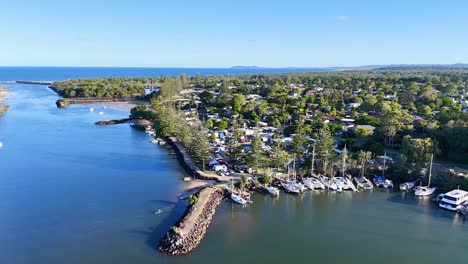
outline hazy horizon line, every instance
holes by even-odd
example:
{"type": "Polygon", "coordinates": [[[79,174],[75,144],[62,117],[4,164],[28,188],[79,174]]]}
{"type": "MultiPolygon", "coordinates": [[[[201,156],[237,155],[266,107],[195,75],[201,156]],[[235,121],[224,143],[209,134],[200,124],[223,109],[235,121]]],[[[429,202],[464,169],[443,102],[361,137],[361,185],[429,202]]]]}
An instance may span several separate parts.
{"type": "Polygon", "coordinates": [[[342,66],[281,66],[277,67],[273,66],[242,65],[224,66],[88,66],[52,65],[0,65],[1,68],[24,68],[28,67],[33,68],[152,68],[159,69],[163,68],[184,69],[191,69],[195,68],[200,69],[228,69],[237,68],[278,69],[308,69],[347,68],[372,67],[397,66],[449,66],[464,65],[468,65],[468,63],[462,62],[458,62],[456,63],[409,63],[411,64],[404,63],[382,64],[366,64],[362,65],[342,66]]]}

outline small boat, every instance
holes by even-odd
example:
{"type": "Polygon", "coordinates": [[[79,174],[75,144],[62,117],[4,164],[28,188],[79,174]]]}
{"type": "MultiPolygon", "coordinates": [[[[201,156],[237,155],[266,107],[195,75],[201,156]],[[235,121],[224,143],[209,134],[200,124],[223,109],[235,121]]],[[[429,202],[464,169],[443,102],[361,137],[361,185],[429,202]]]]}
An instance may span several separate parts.
{"type": "Polygon", "coordinates": [[[320,181],[317,177],[314,172],[315,150],[315,146],[314,146],[311,160],[310,171],[310,177],[305,178],[304,177],[302,181],[305,186],[312,190],[317,189],[325,189],[325,185],[322,183],[320,181]]]}
{"type": "Polygon", "coordinates": [[[432,201],[438,204],[441,202],[444,197],[445,194],[443,193],[438,194],[434,199],[433,197],[432,201]]]}
{"type": "Polygon", "coordinates": [[[303,178],[302,181],[305,186],[311,190],[314,190],[315,189],[315,185],[314,182],[312,182],[311,178],[303,178]]]}
{"type": "Polygon", "coordinates": [[[347,190],[358,191],[357,189],[352,182],[351,177],[351,176],[346,174],[346,164],[347,152],[346,145],[343,150],[342,158],[341,175],[341,176],[333,178],[338,186],[343,190],[347,190]]]}
{"type": "Polygon", "coordinates": [[[338,188],[338,186],[333,182],[331,178],[321,175],[319,176],[320,182],[328,189],[332,189],[330,190],[336,191],[338,188]]]}
{"type": "Polygon", "coordinates": [[[365,177],[363,176],[359,177],[354,177],[354,182],[355,180],[356,184],[358,187],[366,190],[373,189],[373,185],[372,182],[365,177]]]}
{"type": "Polygon", "coordinates": [[[239,204],[244,205],[248,202],[245,199],[238,195],[234,193],[232,193],[231,196],[230,196],[233,201],[239,204]]]}
{"type": "Polygon", "coordinates": [[[343,192],[343,188],[341,182],[337,179],[334,177],[332,177],[332,180],[333,182],[336,186],[336,191],[341,192],[343,192]]]}
{"type": "MultiPolygon", "coordinates": [[[[373,179],[374,184],[378,187],[391,188],[395,187],[394,186],[392,181],[388,179],[385,178],[386,160],[388,159],[384,158],[383,162],[382,171],[382,176],[375,176],[373,179]]],[[[385,152],[384,157],[387,157],[385,152]]]]}
{"type": "Polygon", "coordinates": [[[312,177],[308,178],[313,182],[314,186],[316,189],[320,189],[325,190],[326,187],[325,186],[318,178],[314,177],[312,177]]]}
{"type": "Polygon", "coordinates": [[[157,215],[163,212],[161,209],[159,209],[153,213],[155,214],[156,215],[157,215]]]}
{"type": "Polygon", "coordinates": [[[431,160],[430,164],[429,173],[428,185],[426,186],[422,186],[422,182],[421,180],[421,185],[414,188],[416,197],[417,196],[427,196],[431,195],[435,192],[436,188],[434,187],[431,188],[430,185],[432,173],[432,167],[433,159],[433,155],[431,155],[431,160]]]}
{"type": "Polygon", "coordinates": [[[462,204],[458,206],[457,207],[457,212],[464,215],[468,215],[468,202],[466,202],[462,204]]]}
{"type": "Polygon", "coordinates": [[[334,177],[334,180],[337,185],[338,186],[343,190],[351,190],[356,191],[356,189],[355,187],[349,179],[348,177],[344,176],[340,177],[334,177]]]}
{"type": "Polygon", "coordinates": [[[303,184],[295,181],[288,181],[287,183],[292,185],[299,189],[300,192],[305,192],[303,191],[307,190],[307,187],[303,184]]]}
{"type": "Polygon", "coordinates": [[[271,186],[267,187],[266,186],[267,191],[274,196],[279,196],[279,192],[280,193],[278,188],[271,186]]]}
{"type": "Polygon", "coordinates": [[[374,184],[378,187],[389,188],[393,188],[393,186],[394,186],[392,181],[383,177],[384,176],[375,176],[373,179],[374,184]]]}
{"type": "Polygon", "coordinates": [[[100,113],[99,111],[99,115],[104,115],[104,112],[101,111],[100,113]]]}
{"type": "Polygon", "coordinates": [[[406,182],[399,185],[400,190],[405,191],[407,191],[413,189],[415,185],[415,182],[412,182],[408,181],[410,182],[406,182]]]}
{"type": "Polygon", "coordinates": [[[157,139],[153,139],[149,141],[154,144],[159,144],[159,141],[157,139]]]}
{"type": "Polygon", "coordinates": [[[281,183],[282,187],[288,192],[297,194],[305,190],[306,188],[303,184],[299,183],[296,182],[295,162],[295,159],[293,159],[293,180],[290,180],[289,177],[290,176],[289,169],[289,164],[288,167],[288,180],[283,182],[283,180],[281,183]]]}
{"type": "Polygon", "coordinates": [[[164,145],[167,143],[163,140],[159,140],[159,145],[164,145]]]}
{"type": "Polygon", "coordinates": [[[94,108],[90,107],[92,108],[89,108],[89,111],[92,112],[94,111],[94,108]]]}
{"type": "Polygon", "coordinates": [[[368,190],[373,189],[373,185],[371,181],[364,176],[365,174],[365,160],[362,160],[360,172],[360,176],[358,177],[354,177],[354,181],[356,182],[356,186],[359,188],[366,190],[368,190]]]}
{"type": "Polygon", "coordinates": [[[427,186],[418,186],[414,188],[415,190],[415,195],[418,196],[429,196],[433,194],[435,192],[436,188],[431,188],[427,186]]]}
{"type": "Polygon", "coordinates": [[[295,186],[296,185],[291,184],[288,182],[281,182],[281,186],[288,192],[295,194],[299,194],[300,193],[300,189],[295,186]]]}

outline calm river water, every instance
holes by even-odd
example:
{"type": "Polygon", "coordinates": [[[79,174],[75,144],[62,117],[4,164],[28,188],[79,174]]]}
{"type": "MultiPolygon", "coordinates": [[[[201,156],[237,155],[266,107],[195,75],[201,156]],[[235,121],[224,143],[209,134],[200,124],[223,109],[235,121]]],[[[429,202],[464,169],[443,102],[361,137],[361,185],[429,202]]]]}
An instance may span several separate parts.
{"type": "Polygon", "coordinates": [[[129,110],[113,105],[94,105],[95,112],[88,111],[91,106],[73,106],[67,109],[57,109],[54,103],[59,97],[45,86],[10,84],[8,103],[12,108],[0,121],[0,141],[4,141],[0,153],[0,263],[16,264],[29,263],[142,263],[344,263],[466,263],[468,256],[468,221],[458,215],[439,209],[427,199],[417,199],[413,195],[379,190],[368,192],[338,194],[323,192],[310,192],[300,196],[293,196],[282,193],[279,199],[257,194],[253,196],[254,204],[243,208],[224,201],[219,208],[205,238],[197,250],[185,257],[168,257],[155,251],[158,240],[183,212],[185,204],[176,199],[186,186],[181,180],[185,175],[166,148],[150,144],[148,135],[125,125],[100,127],[93,125],[96,120],[126,117],[129,110]],[[165,211],[159,215],[151,214],[158,207],[165,211]]]}

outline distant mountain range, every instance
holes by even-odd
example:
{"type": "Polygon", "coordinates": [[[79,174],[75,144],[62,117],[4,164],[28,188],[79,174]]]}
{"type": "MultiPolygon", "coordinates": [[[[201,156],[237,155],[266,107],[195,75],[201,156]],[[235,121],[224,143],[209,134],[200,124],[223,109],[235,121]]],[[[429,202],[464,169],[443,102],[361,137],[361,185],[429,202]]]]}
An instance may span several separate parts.
{"type": "MultiPolygon", "coordinates": [[[[281,69],[316,69],[339,70],[367,70],[387,68],[392,69],[392,68],[396,69],[401,68],[468,68],[468,63],[457,63],[455,64],[400,64],[378,65],[371,65],[355,66],[345,67],[347,66],[339,67],[340,66],[331,67],[281,67],[281,69]]],[[[232,66],[231,69],[275,69],[272,67],[248,66],[232,66]]]]}

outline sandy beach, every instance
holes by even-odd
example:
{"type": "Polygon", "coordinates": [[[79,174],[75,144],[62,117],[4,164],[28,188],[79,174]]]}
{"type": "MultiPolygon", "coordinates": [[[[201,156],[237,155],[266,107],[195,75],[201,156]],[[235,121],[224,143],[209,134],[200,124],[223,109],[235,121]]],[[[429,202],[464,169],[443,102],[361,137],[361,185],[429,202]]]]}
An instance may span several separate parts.
{"type": "Polygon", "coordinates": [[[8,94],[7,89],[9,89],[5,86],[0,85],[0,103],[6,100],[8,94]]]}

